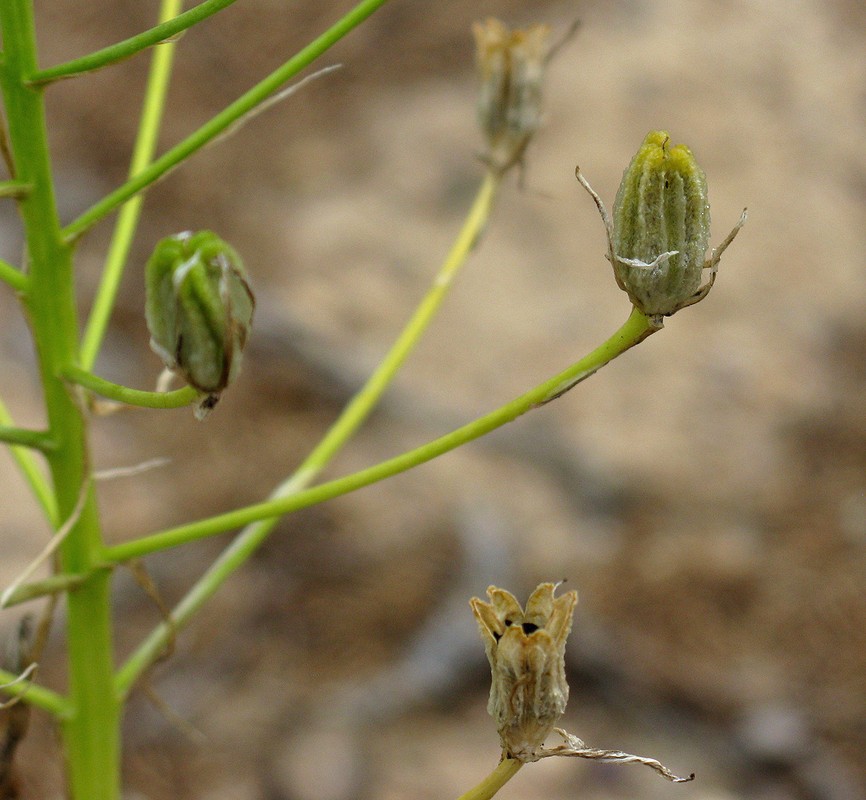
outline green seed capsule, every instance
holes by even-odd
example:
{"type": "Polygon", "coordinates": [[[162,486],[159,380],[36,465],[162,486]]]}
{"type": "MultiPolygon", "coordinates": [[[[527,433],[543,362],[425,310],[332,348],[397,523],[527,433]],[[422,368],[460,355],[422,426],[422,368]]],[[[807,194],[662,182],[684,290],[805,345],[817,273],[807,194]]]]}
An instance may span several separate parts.
{"type": "Polygon", "coordinates": [[[160,240],[146,266],[146,317],[151,336],[151,346],[169,369],[177,371],[195,388],[207,395],[200,408],[205,411],[214,405],[220,393],[238,374],[243,350],[250,329],[255,301],[237,252],[212,232],[201,231],[196,233],[187,232],[160,240]]]}
{"type": "Polygon", "coordinates": [[[690,302],[700,288],[710,233],[710,215],[705,175],[685,145],[671,146],[668,134],[664,130],[650,133],[626,170],[615,201],[613,217],[613,266],[618,283],[629,295],[635,306],[648,315],[669,315],[690,302]]]}

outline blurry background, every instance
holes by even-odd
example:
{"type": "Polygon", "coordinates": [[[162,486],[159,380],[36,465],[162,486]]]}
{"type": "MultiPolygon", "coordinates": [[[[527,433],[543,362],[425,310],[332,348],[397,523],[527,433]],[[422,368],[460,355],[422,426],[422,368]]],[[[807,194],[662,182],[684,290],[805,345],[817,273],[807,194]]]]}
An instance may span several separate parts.
{"type": "MultiPolygon", "coordinates": [[[[643,0],[560,2],[394,0],[319,62],[344,65],[201,154],[148,193],[142,225],[98,373],[146,389],[160,372],[143,321],[142,265],[157,238],[185,229],[213,228],[242,252],[261,302],[242,377],[203,425],[188,411],[133,411],[93,420],[96,466],[102,470],[167,455],[168,467],[100,487],[108,537],[116,541],[260,499],[299,462],[386,349],[421,296],[456,233],[480,179],[471,22],[492,14],[512,25],[547,22],[558,37],[578,18],[581,30],[549,68],[545,126],[530,149],[523,187],[507,181],[486,239],[381,409],[326,474],[341,475],[428,440],[518,395],[593,348],[625,319],[629,305],[609,274],[601,221],[572,175],[576,163],[611,204],[623,169],[649,129],[664,128],[693,149],[709,180],[716,244],[748,205],[750,222],[725,256],[711,297],[567,396],[487,438],[408,474],[290,518],[179,638],[174,656],[151,673],[150,684],[177,719],[137,692],[126,720],[128,798],[228,800],[348,800],[352,798],[453,798],[476,784],[498,760],[498,737],[485,708],[490,673],[466,602],[493,581],[524,598],[539,581],[564,579],[582,595],[567,656],[572,695],[563,726],[590,743],[658,757],[678,773],[698,772],[695,783],[674,787],[645,769],[552,759],[524,769],[501,797],[854,800],[866,796],[866,321],[866,7],[858,0],[769,1],[643,0]]],[[[177,142],[349,9],[349,2],[244,0],[187,34],[179,45],[162,146],[177,142]]],[[[124,178],[148,61],[140,56],[109,70],[48,88],[56,168],[64,219],[70,220],[124,178]]],[[[151,26],[157,2],[37,2],[44,66],[66,60],[151,26]]],[[[5,586],[43,545],[47,533],[7,455],[0,458],[0,577],[5,586]]],[[[40,411],[27,331],[10,292],[0,292],[0,392],[21,424],[40,424],[40,411]]],[[[18,756],[27,798],[60,797],[59,754],[51,727],[37,714],[18,756]]],[[[229,540],[226,536],[146,559],[166,603],[173,603],[229,540]]],[[[118,573],[118,646],[128,653],[160,616],[127,572],[118,573]]],[[[111,228],[106,221],[81,242],[81,308],[89,303],[111,228]]],[[[10,203],[0,218],[1,255],[18,261],[21,239],[10,203]]],[[[40,675],[48,685],[63,685],[62,642],[56,636],[40,675]]],[[[20,608],[3,614],[1,635],[12,631],[20,608]]]]}

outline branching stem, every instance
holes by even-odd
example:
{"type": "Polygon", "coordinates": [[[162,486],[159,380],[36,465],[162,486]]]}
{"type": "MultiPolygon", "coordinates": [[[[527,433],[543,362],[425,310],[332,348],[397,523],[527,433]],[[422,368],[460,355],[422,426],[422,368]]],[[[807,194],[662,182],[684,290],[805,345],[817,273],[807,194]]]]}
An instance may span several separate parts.
{"type": "Polygon", "coordinates": [[[14,445],[27,447],[47,452],[55,448],[56,444],[47,431],[43,431],[24,429],[10,426],[0,425],[0,442],[14,445]]]}
{"type": "Polygon", "coordinates": [[[191,386],[168,392],[159,392],[133,389],[101,378],[79,367],[69,365],[62,370],[62,377],[70,382],[81,386],[103,397],[128,405],[156,409],[169,409],[187,406],[199,399],[200,393],[191,386]]]}
{"type": "Polygon", "coordinates": [[[69,701],[63,696],[29,681],[20,681],[18,676],[5,670],[0,670],[0,691],[8,696],[21,698],[33,706],[38,707],[52,714],[59,719],[65,719],[69,717],[72,710],[69,701]]]}
{"type": "Polygon", "coordinates": [[[45,84],[65,78],[69,78],[100,69],[130,57],[151,46],[165,42],[226,7],[232,4],[236,0],[206,0],[197,6],[174,18],[128,39],[80,58],[49,68],[34,72],[29,78],[28,83],[35,86],[45,84]]]}
{"type": "Polygon", "coordinates": [[[622,327],[602,345],[562,372],[494,411],[429,443],[354,474],[317,486],[287,497],[268,501],[177,527],[107,548],[103,554],[107,562],[118,563],[221,533],[257,521],[290,513],[354,491],[417,466],[478,438],[518,418],[528,411],[556,398],[659,329],[655,323],[634,308],[622,327]]]}
{"type": "Polygon", "coordinates": [[[146,168],[98,202],[62,230],[64,241],[72,243],[91,227],[128,200],[145,189],[221,134],[238,120],[267,99],[287,81],[307,66],[384,4],[388,0],[363,0],[357,6],[334,25],[284,64],[173,148],[154,161],[146,168]]]}

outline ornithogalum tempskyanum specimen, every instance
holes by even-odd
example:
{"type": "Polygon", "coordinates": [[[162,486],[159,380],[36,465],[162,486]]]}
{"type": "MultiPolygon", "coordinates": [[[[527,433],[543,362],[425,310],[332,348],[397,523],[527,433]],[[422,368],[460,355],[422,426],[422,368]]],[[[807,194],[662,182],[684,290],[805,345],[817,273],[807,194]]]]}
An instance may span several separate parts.
{"type": "Polygon", "coordinates": [[[195,388],[204,395],[196,413],[200,419],[214,406],[221,392],[238,375],[243,350],[251,325],[255,302],[240,259],[235,250],[209,230],[195,233],[186,232],[163,239],[157,245],[146,267],[146,317],[151,336],[151,346],[170,370],[178,372],[195,388]]]}
{"type": "Polygon", "coordinates": [[[735,227],[709,259],[705,259],[710,233],[710,216],[706,177],[686,145],[671,146],[669,134],[661,130],[649,133],[625,172],[616,197],[612,222],[600,199],[578,171],[578,178],[593,197],[603,217],[608,233],[608,253],[618,285],[627,292],[634,306],[648,316],[662,318],[703,299],[712,287],[721,254],[734,238],[746,220],[745,210],[735,227]],[[704,269],[711,270],[708,282],[701,286],[704,269]]]}

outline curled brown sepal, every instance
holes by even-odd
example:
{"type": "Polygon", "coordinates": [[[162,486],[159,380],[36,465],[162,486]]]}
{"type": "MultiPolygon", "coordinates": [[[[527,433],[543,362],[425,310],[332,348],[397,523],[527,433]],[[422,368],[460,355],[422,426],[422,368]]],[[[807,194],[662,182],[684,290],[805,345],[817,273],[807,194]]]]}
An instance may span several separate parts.
{"type": "Polygon", "coordinates": [[[548,748],[544,747],[538,749],[531,760],[537,760],[548,757],[561,756],[582,758],[600,761],[605,763],[628,764],[636,763],[650,768],[673,783],[684,783],[694,780],[695,776],[693,772],[687,777],[680,777],[675,774],[656,759],[631,754],[621,751],[590,748],[580,739],[560,728],[553,728],[564,740],[564,744],[548,748]]]}

